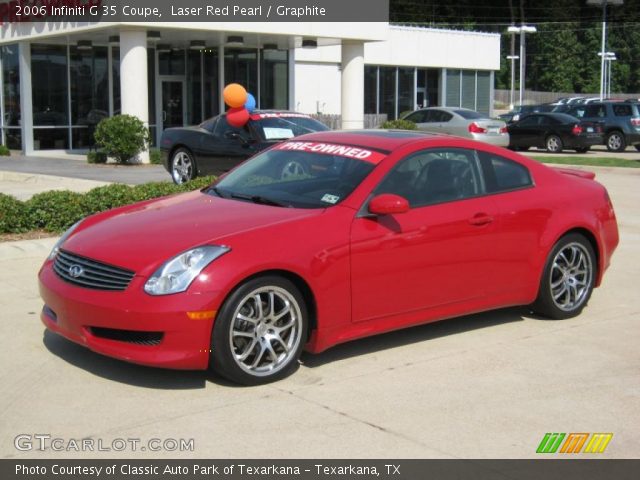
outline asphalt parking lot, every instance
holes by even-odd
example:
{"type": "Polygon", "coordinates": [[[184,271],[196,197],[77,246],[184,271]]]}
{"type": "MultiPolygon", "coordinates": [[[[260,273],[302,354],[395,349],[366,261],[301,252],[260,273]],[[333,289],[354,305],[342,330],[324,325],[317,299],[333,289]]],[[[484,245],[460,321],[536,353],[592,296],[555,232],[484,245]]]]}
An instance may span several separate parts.
{"type": "Polygon", "coordinates": [[[253,388],[235,387],[205,372],[166,371],[131,365],[95,354],[46,331],[39,320],[40,302],[36,282],[37,270],[54,241],[50,239],[0,245],[0,332],[4,343],[0,351],[2,394],[0,398],[0,456],[4,458],[114,458],[119,457],[254,458],[532,458],[545,432],[611,432],[614,436],[602,458],[637,458],[640,447],[640,342],[638,281],[640,277],[640,172],[633,169],[598,169],[597,178],[608,187],[617,211],[622,240],[601,288],[597,289],[581,317],[563,321],[550,321],[532,316],[526,309],[515,308],[464,317],[353,342],[315,356],[304,355],[304,363],[292,377],[275,384],[253,388]],[[193,439],[193,452],[133,452],[19,451],[13,446],[16,435],[44,434],[64,439],[100,439],[108,446],[115,439],[193,439]]]}

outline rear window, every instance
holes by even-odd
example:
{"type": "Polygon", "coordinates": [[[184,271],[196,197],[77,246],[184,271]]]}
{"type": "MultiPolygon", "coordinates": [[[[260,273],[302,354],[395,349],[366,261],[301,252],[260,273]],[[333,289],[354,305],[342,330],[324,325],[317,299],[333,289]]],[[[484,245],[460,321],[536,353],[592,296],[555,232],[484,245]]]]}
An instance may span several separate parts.
{"type": "Polygon", "coordinates": [[[470,110],[454,110],[454,114],[455,113],[463,117],[463,118],[472,120],[479,119],[483,119],[487,118],[486,116],[474,111],[470,110]]]}

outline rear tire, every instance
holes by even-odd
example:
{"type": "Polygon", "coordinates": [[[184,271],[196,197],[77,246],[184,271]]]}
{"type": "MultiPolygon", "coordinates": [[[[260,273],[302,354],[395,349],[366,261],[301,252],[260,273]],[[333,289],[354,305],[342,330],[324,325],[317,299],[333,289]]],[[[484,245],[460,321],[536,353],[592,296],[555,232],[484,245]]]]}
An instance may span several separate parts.
{"type": "Polygon", "coordinates": [[[561,153],[563,149],[563,143],[560,137],[552,134],[547,137],[545,141],[546,150],[550,153],[561,153]]]}
{"type": "Polygon", "coordinates": [[[194,158],[190,151],[185,148],[179,148],[174,151],[170,161],[170,167],[171,169],[170,174],[175,184],[180,185],[196,178],[197,176],[197,166],[194,158]]]}
{"type": "Polygon", "coordinates": [[[596,256],[590,242],[581,234],[573,233],[561,238],[552,249],[547,259],[541,280],[537,299],[531,306],[534,311],[552,319],[565,319],[579,315],[588,302],[593,290],[597,272],[597,265],[596,256]]]}
{"type": "Polygon", "coordinates": [[[257,385],[271,382],[284,378],[292,373],[298,366],[298,361],[307,338],[308,314],[304,298],[293,283],[282,277],[270,275],[249,280],[236,289],[225,301],[216,318],[212,334],[211,345],[210,367],[224,377],[236,383],[247,385],[257,385]]]}
{"type": "Polygon", "coordinates": [[[612,131],[607,135],[606,140],[606,146],[609,151],[618,152],[623,152],[626,148],[626,142],[625,137],[623,133],[619,131],[612,131]]]}

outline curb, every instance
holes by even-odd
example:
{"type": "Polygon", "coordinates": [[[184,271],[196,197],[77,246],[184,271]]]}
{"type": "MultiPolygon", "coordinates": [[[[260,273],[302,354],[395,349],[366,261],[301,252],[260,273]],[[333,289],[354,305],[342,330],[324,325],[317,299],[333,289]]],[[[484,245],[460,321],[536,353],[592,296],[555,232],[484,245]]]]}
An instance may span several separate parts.
{"type": "Polygon", "coordinates": [[[58,239],[58,237],[52,237],[50,238],[5,242],[0,243],[0,261],[12,260],[33,257],[40,257],[43,261],[48,255],[58,239]]]}

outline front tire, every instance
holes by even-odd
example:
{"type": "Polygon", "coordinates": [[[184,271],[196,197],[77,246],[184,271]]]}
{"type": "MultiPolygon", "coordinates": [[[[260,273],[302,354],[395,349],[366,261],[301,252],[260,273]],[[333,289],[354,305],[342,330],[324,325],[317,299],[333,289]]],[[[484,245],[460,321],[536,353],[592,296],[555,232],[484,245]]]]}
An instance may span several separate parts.
{"type": "Polygon", "coordinates": [[[224,303],[215,321],[211,343],[211,367],[222,376],[234,382],[245,385],[257,385],[279,380],[291,374],[298,367],[298,361],[307,338],[308,314],[303,296],[293,283],[286,279],[278,276],[266,276],[249,280],[234,291],[224,303]]]}
{"type": "Polygon", "coordinates": [[[561,153],[563,149],[563,143],[560,137],[556,135],[549,135],[545,141],[546,150],[550,153],[561,153]]]}
{"type": "Polygon", "coordinates": [[[609,151],[618,152],[623,152],[626,148],[626,141],[623,133],[619,131],[612,131],[607,135],[606,140],[606,146],[609,151]]]}
{"type": "Polygon", "coordinates": [[[197,168],[195,160],[190,151],[185,148],[178,148],[173,154],[170,161],[171,169],[171,177],[175,184],[180,185],[192,180],[197,177],[197,168]]]}
{"type": "Polygon", "coordinates": [[[531,308],[536,312],[553,319],[565,319],[579,315],[588,302],[593,290],[597,271],[596,257],[593,248],[590,243],[582,234],[569,234],[559,240],[550,253],[544,268],[539,290],[538,297],[531,308]]]}

